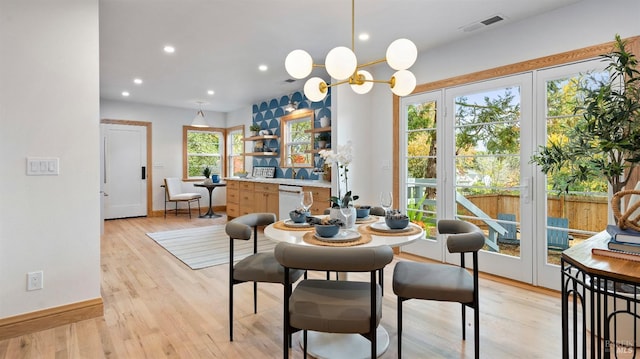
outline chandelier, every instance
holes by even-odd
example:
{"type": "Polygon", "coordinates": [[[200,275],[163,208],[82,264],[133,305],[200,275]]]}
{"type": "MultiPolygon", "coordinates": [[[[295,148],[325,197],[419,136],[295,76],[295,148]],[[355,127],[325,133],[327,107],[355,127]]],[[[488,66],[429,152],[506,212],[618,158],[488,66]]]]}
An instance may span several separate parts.
{"type": "Polygon", "coordinates": [[[398,96],[406,96],[414,90],[416,85],[416,77],[407,69],[414,64],[417,58],[417,48],[413,42],[403,38],[395,40],[388,46],[385,58],[358,65],[356,56],[354,52],[355,35],[354,26],[355,0],[352,0],[352,28],[351,49],[341,46],[333,48],[326,56],[324,65],[313,64],[313,59],[306,51],[299,49],[290,52],[285,59],[285,67],[289,75],[297,79],[302,79],[308,77],[314,67],[325,67],[329,75],[338,82],[327,84],[321,77],[313,77],[307,80],[304,86],[304,94],[310,100],[316,102],[325,98],[330,87],[348,83],[354,92],[361,94],[367,94],[372,88],[374,83],[385,83],[389,84],[391,91],[398,96]],[[370,72],[362,69],[385,61],[392,69],[397,70],[389,80],[374,80],[370,72]]]}

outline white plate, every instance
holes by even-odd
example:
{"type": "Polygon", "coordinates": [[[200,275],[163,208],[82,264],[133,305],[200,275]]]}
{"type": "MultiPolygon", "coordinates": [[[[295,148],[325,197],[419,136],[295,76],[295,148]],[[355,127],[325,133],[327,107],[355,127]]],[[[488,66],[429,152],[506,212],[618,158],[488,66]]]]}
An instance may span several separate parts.
{"type": "Polygon", "coordinates": [[[376,222],[370,225],[371,228],[379,231],[388,232],[400,232],[409,231],[410,229],[411,224],[409,223],[406,228],[398,229],[392,229],[387,226],[385,222],[376,222]]]}
{"type": "Polygon", "coordinates": [[[285,226],[292,227],[296,227],[301,228],[306,227],[310,227],[310,224],[306,222],[298,223],[294,222],[290,219],[285,219],[283,222],[285,226]]]}
{"type": "Polygon", "coordinates": [[[344,242],[356,240],[362,236],[359,232],[351,230],[345,230],[341,229],[335,236],[331,237],[323,237],[316,234],[318,233],[314,233],[314,237],[319,240],[329,242],[344,242]]]}

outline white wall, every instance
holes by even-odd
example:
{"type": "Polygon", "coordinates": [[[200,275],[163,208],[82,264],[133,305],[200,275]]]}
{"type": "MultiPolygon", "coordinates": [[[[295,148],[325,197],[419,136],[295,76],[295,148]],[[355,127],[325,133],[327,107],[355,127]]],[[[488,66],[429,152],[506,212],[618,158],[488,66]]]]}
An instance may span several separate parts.
{"type": "Polygon", "coordinates": [[[0,4],[0,146],[0,162],[2,166],[0,183],[0,318],[91,299],[100,298],[99,177],[99,115],[98,0],[3,0],[0,4]],[[27,156],[59,158],[59,176],[26,176],[26,160],[27,156]],[[44,271],[44,289],[26,292],[26,272],[44,271]]]}
{"type": "MultiPolygon", "coordinates": [[[[152,172],[153,210],[164,210],[164,190],[161,186],[165,177],[177,177],[182,178],[183,164],[183,151],[182,134],[184,125],[190,125],[197,111],[189,109],[141,104],[127,101],[117,101],[101,99],[100,104],[100,119],[141,121],[152,123],[152,172]]],[[[205,119],[211,127],[227,128],[226,113],[209,111],[204,111],[205,119]]],[[[187,182],[183,184],[184,191],[202,193],[201,207],[207,207],[209,192],[203,188],[198,188],[187,182]]],[[[213,191],[212,205],[226,205],[226,189],[219,188],[213,191]]]]}
{"type": "MultiPolygon", "coordinates": [[[[613,41],[616,33],[623,37],[640,36],[640,1],[636,0],[584,0],[575,4],[516,23],[500,25],[489,31],[479,32],[476,36],[437,48],[420,50],[416,64],[410,69],[416,76],[418,84],[426,83],[519,62],[549,55],[613,41]]],[[[383,189],[390,188],[392,184],[391,169],[386,170],[385,166],[392,163],[392,93],[381,84],[375,84],[372,95],[365,95],[370,100],[371,118],[359,118],[361,128],[368,130],[377,143],[369,153],[367,166],[373,170],[364,172],[354,172],[354,180],[368,186],[369,193],[365,193],[364,188],[358,188],[358,193],[373,197],[377,204],[376,193],[383,189]],[[367,176],[362,181],[359,176],[367,176]]],[[[381,65],[374,76],[381,79],[389,78],[393,72],[385,65],[381,65]]]]}

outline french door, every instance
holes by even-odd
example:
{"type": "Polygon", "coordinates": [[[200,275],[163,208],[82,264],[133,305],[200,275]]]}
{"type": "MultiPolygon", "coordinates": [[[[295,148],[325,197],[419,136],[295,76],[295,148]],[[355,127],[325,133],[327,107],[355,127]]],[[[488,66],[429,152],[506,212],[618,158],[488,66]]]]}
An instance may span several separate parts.
{"type": "Polygon", "coordinates": [[[401,177],[400,204],[411,218],[417,218],[425,224],[428,237],[402,249],[407,252],[434,259],[450,262],[458,261],[458,256],[449,255],[444,245],[444,239],[432,229],[439,218],[457,218],[475,223],[486,233],[486,243],[480,254],[480,270],[524,282],[559,290],[559,260],[562,250],[602,230],[607,224],[607,184],[603,179],[593,178],[581,187],[575,186],[562,195],[551,189],[552,178],[547,178],[530,160],[539,147],[546,145],[548,140],[570,135],[569,129],[581,115],[574,110],[580,107],[580,86],[597,86],[597,80],[607,78],[599,60],[592,60],[405,97],[401,100],[399,161],[401,177]]]}

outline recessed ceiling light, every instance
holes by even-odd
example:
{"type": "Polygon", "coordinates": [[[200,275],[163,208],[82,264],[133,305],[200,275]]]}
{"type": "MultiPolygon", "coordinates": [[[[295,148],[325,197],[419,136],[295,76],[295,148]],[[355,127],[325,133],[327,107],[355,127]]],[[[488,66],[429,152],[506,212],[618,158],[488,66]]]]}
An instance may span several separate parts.
{"type": "Polygon", "coordinates": [[[268,69],[267,65],[259,65],[258,69],[261,71],[263,71],[263,72],[268,70],[268,69]]]}
{"type": "Polygon", "coordinates": [[[163,50],[165,51],[163,52],[169,53],[173,53],[175,52],[175,48],[174,47],[170,45],[166,45],[163,50]]]}
{"type": "Polygon", "coordinates": [[[367,33],[361,33],[358,38],[360,39],[358,40],[365,41],[369,40],[369,34],[367,33]]]}
{"type": "Polygon", "coordinates": [[[122,94],[123,97],[127,97],[131,94],[127,91],[123,91],[122,94]]]}
{"type": "Polygon", "coordinates": [[[134,78],[133,82],[136,84],[138,84],[138,85],[143,83],[142,79],[138,78],[134,78]]]}
{"type": "Polygon", "coordinates": [[[213,95],[216,93],[212,90],[209,90],[207,91],[208,95],[213,95]]]}

